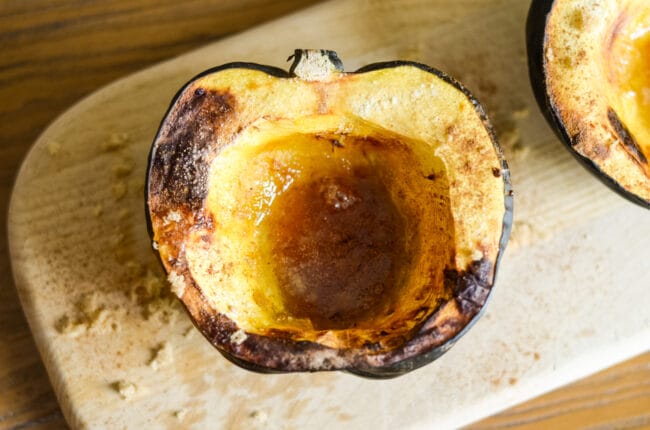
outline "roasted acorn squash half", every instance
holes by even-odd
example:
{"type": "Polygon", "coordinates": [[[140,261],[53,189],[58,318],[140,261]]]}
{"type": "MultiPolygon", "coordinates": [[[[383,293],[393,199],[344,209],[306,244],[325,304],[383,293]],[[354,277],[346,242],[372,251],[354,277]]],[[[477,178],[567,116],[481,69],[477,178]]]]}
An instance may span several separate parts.
{"type": "Polygon", "coordinates": [[[446,351],[480,314],[492,289],[499,258],[508,238],[513,209],[508,169],[482,107],[460,84],[438,71],[417,63],[393,62],[369,65],[353,73],[344,73],[338,57],[332,51],[297,50],[290,71],[248,63],[231,63],[202,73],[180,89],[163,121],[151,149],[146,190],[147,215],[152,238],[172,287],[205,337],[227,358],[245,368],[264,372],[289,371],[345,370],[370,377],[395,377],[428,363],[446,351]]]}
{"type": "Polygon", "coordinates": [[[650,68],[650,2],[646,0],[532,0],[527,23],[527,41],[530,79],[538,102],[549,123],[577,159],[606,184],[626,198],[650,209],[650,68]]]}

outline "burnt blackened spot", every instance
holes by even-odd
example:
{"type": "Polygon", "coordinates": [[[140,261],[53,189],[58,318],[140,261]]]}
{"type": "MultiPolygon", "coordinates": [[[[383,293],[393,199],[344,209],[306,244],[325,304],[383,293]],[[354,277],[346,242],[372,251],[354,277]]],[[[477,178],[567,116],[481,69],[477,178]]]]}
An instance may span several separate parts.
{"type": "Polygon", "coordinates": [[[492,168],[492,172],[494,177],[499,178],[501,175],[501,169],[497,167],[493,167],[495,168],[492,168]]]}
{"type": "Polygon", "coordinates": [[[478,312],[485,303],[491,290],[492,264],[483,257],[481,260],[473,261],[465,271],[459,271],[455,269],[446,269],[444,274],[446,287],[452,291],[456,299],[461,310],[465,314],[474,314],[478,312]]]}
{"type": "Polygon", "coordinates": [[[570,140],[571,146],[575,146],[579,143],[581,139],[581,135],[580,132],[576,132],[578,133],[574,133],[570,138],[570,140]]]}
{"type": "MultiPolygon", "coordinates": [[[[332,146],[332,150],[333,152],[335,148],[343,148],[346,146],[337,138],[331,137],[331,135],[323,134],[321,133],[317,133],[313,135],[315,139],[320,141],[321,140],[325,140],[329,142],[332,146]]],[[[345,135],[340,135],[337,137],[345,137],[345,135]]]]}
{"type": "Polygon", "coordinates": [[[647,165],[648,163],[647,159],[636,141],[625,126],[620,120],[615,111],[610,108],[607,115],[610,123],[616,133],[622,141],[626,150],[634,159],[638,164],[647,165]]]}
{"type": "Polygon", "coordinates": [[[338,149],[344,148],[344,146],[339,140],[335,139],[330,139],[332,153],[334,152],[336,148],[340,148],[338,149]]]}
{"type": "Polygon", "coordinates": [[[439,176],[435,173],[432,173],[428,175],[427,174],[426,179],[434,181],[434,180],[438,179],[439,176]]]}
{"type": "Polygon", "coordinates": [[[217,135],[234,110],[235,102],[233,96],[226,92],[212,91],[198,88],[192,92],[180,97],[176,105],[165,120],[155,144],[156,148],[152,164],[150,183],[150,192],[166,205],[175,206],[184,205],[193,211],[199,209],[207,193],[207,178],[209,165],[219,146],[217,135]]]}
{"type": "Polygon", "coordinates": [[[363,344],[363,348],[370,351],[374,352],[381,351],[383,348],[383,344],[382,346],[381,342],[375,342],[367,341],[363,344]]]}

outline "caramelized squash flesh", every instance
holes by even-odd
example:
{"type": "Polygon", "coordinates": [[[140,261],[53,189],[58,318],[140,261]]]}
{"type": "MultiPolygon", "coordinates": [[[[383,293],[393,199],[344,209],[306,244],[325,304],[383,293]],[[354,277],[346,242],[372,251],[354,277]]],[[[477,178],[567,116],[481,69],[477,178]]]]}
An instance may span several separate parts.
{"type": "Polygon", "coordinates": [[[398,135],[359,119],[321,116],[277,123],[261,121],[240,135],[237,144],[225,149],[213,165],[206,207],[216,229],[194,231],[192,245],[186,249],[194,277],[202,285],[211,285],[217,271],[223,280],[208,293],[218,298],[218,307],[238,317],[234,320],[243,330],[263,334],[275,330],[287,331],[297,340],[317,340],[326,332],[323,344],[348,347],[381,338],[385,344],[404,335],[435,310],[434,305],[452,295],[444,285],[443,271],[453,258],[454,229],[449,198],[449,186],[444,163],[422,142],[398,135]],[[346,134],[340,134],[341,124],[345,124],[346,134]],[[215,243],[222,252],[214,254],[215,243]]]}

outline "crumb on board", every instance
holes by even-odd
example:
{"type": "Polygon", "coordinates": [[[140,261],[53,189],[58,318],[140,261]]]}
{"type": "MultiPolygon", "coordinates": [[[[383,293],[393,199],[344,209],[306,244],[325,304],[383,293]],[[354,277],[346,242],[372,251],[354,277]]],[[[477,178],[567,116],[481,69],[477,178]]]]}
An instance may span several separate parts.
{"type": "Polygon", "coordinates": [[[145,274],[145,266],[141,263],[134,260],[127,260],[124,264],[127,271],[127,275],[132,279],[138,278],[145,274]]]}
{"type": "MultiPolygon", "coordinates": [[[[181,312],[181,307],[178,301],[171,292],[162,274],[158,274],[159,271],[150,268],[144,264],[128,259],[124,264],[127,277],[126,281],[131,285],[123,291],[136,311],[140,314],[145,321],[153,321],[162,325],[173,324],[181,312]]],[[[119,326],[116,320],[115,310],[106,305],[103,301],[104,296],[98,292],[82,294],[75,303],[73,308],[58,318],[54,323],[54,328],[59,334],[74,338],[84,334],[101,333],[118,330],[119,326]]],[[[158,352],[159,358],[152,357],[158,361],[153,366],[166,364],[171,356],[171,346],[161,344],[162,349],[158,352]]]]}
{"type": "Polygon", "coordinates": [[[156,320],[163,324],[170,324],[174,322],[178,316],[176,303],[175,299],[169,298],[164,299],[158,299],[150,302],[145,305],[142,311],[142,314],[145,320],[156,320]]]}
{"type": "Polygon", "coordinates": [[[498,138],[500,144],[505,148],[511,148],[520,141],[520,134],[519,129],[515,126],[509,126],[503,130],[499,133],[498,138]]]}
{"type": "Polygon", "coordinates": [[[152,356],[148,364],[153,370],[157,370],[162,367],[168,365],[173,362],[173,353],[171,345],[169,342],[163,342],[152,350],[152,356]]]}
{"type": "Polygon", "coordinates": [[[510,123],[502,125],[501,131],[498,135],[498,140],[501,146],[505,151],[509,161],[513,160],[522,160],[526,158],[531,149],[522,142],[520,131],[516,125],[510,123]]]}
{"type": "Polygon", "coordinates": [[[45,145],[47,152],[52,156],[57,156],[61,151],[61,145],[58,141],[54,140],[50,140],[52,141],[48,141],[45,145]]]}
{"type": "Polygon", "coordinates": [[[109,152],[116,151],[120,149],[124,148],[129,141],[129,135],[126,133],[112,133],[107,140],[102,143],[102,148],[105,152],[109,152]]]}
{"type": "Polygon", "coordinates": [[[98,204],[93,207],[93,213],[95,217],[98,217],[102,215],[103,211],[103,206],[100,204],[98,204]]]}
{"type": "Polygon", "coordinates": [[[174,417],[180,421],[183,421],[187,415],[188,413],[187,409],[186,408],[182,408],[173,412],[174,417]]]}
{"type": "Polygon", "coordinates": [[[550,237],[550,233],[537,227],[533,224],[527,221],[520,221],[514,221],[510,238],[508,245],[509,249],[517,249],[537,242],[546,240],[550,237]]]}
{"type": "Polygon", "coordinates": [[[118,163],[114,164],[111,169],[114,176],[118,178],[122,178],[130,175],[133,170],[133,161],[125,159],[118,163]]]}
{"type": "Polygon", "coordinates": [[[110,242],[112,246],[116,247],[121,244],[126,240],[126,235],[122,232],[115,232],[110,238],[110,242]]]}
{"type": "Polygon", "coordinates": [[[126,194],[128,189],[127,186],[126,182],[122,181],[119,181],[112,185],[112,193],[115,200],[119,200],[123,198],[126,194]]]}
{"type": "Polygon", "coordinates": [[[258,410],[254,410],[250,412],[249,417],[259,423],[262,424],[266,423],[268,420],[268,416],[264,411],[258,410]]]}
{"type": "Polygon", "coordinates": [[[77,302],[74,310],[72,314],[67,313],[60,317],[55,323],[55,329],[60,333],[72,337],[77,337],[91,330],[104,331],[109,328],[115,330],[115,324],[111,324],[109,312],[105,306],[97,304],[97,293],[84,294],[77,302]]]}
{"type": "Polygon", "coordinates": [[[143,279],[143,285],[147,298],[153,299],[162,297],[164,293],[165,285],[163,279],[155,275],[151,270],[147,270],[143,279]]]}
{"type": "Polygon", "coordinates": [[[169,287],[166,283],[163,275],[132,260],[130,260],[125,263],[127,267],[127,272],[130,278],[131,287],[128,294],[132,302],[140,307],[140,312],[145,320],[156,320],[164,324],[169,324],[174,322],[178,314],[179,306],[169,287]]]}
{"type": "Polygon", "coordinates": [[[132,212],[127,208],[123,208],[118,211],[118,219],[120,220],[124,220],[128,218],[132,217],[132,212]]]}
{"type": "Polygon", "coordinates": [[[121,380],[111,384],[112,387],[123,399],[128,400],[134,397],[138,390],[137,385],[131,382],[125,380],[121,380]]]}
{"type": "Polygon", "coordinates": [[[513,119],[520,120],[525,119],[529,117],[530,112],[528,108],[529,107],[524,107],[526,106],[513,110],[512,115],[513,119]]]}
{"type": "Polygon", "coordinates": [[[527,146],[522,144],[521,140],[519,140],[512,145],[510,153],[512,158],[517,160],[521,160],[525,159],[528,155],[531,149],[527,146]]]}
{"type": "Polygon", "coordinates": [[[61,334],[66,335],[70,337],[77,337],[86,332],[87,328],[86,324],[80,320],[71,318],[68,314],[65,314],[57,320],[55,324],[55,329],[61,334]]]}

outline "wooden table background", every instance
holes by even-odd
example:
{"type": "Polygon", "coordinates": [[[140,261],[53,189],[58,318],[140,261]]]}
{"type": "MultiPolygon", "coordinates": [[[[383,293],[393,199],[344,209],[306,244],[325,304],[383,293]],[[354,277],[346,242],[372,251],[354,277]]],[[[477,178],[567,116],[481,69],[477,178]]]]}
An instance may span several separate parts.
{"type": "MultiPolygon", "coordinates": [[[[12,280],[7,248],[6,215],[13,180],[22,159],[41,131],[56,117],[81,98],[115,79],[219,38],[316,2],[316,0],[231,0],[209,1],[146,0],[134,2],[111,0],[101,2],[81,0],[0,0],[0,223],[3,227],[0,231],[0,429],[58,429],[66,426],[20,306],[12,280]]],[[[610,369],[516,407],[471,426],[475,429],[589,428],[596,429],[650,428],[650,352],[610,369]]]]}

